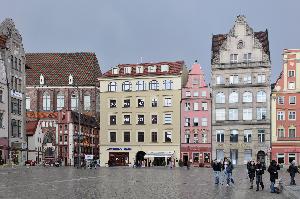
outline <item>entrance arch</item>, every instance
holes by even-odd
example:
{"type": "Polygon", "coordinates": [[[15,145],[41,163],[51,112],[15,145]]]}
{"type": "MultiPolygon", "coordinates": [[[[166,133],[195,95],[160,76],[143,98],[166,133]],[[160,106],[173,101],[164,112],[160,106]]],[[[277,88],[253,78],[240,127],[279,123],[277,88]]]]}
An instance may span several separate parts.
{"type": "Polygon", "coordinates": [[[138,151],[136,155],[136,161],[135,162],[137,166],[139,162],[144,161],[144,157],[146,153],[143,151],[138,151]]]}

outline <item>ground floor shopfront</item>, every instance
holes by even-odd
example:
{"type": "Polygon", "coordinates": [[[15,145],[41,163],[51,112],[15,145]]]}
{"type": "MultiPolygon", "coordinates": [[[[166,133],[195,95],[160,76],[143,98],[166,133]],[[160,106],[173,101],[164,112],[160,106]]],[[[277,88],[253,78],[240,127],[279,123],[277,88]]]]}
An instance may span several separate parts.
{"type": "Polygon", "coordinates": [[[175,166],[178,166],[178,162],[180,158],[180,145],[164,146],[103,146],[103,144],[100,148],[100,166],[129,166],[138,165],[147,167],[148,166],[163,166],[168,165],[171,160],[175,166]]]}
{"type": "Polygon", "coordinates": [[[186,167],[188,161],[192,162],[192,165],[195,166],[207,166],[211,164],[211,149],[210,144],[203,144],[205,145],[199,144],[200,145],[194,144],[182,144],[181,149],[181,157],[180,157],[186,167]]]}
{"type": "Polygon", "coordinates": [[[284,165],[288,165],[294,160],[296,160],[298,166],[300,163],[300,143],[281,143],[275,144],[275,142],[272,146],[271,155],[272,153],[272,159],[277,161],[280,164],[284,165]]]}

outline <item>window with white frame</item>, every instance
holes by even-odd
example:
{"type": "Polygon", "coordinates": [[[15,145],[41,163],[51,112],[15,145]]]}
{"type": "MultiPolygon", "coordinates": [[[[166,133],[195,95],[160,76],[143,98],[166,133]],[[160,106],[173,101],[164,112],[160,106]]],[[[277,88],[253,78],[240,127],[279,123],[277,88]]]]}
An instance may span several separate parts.
{"type": "Polygon", "coordinates": [[[244,62],[251,62],[251,55],[253,54],[249,53],[245,53],[243,59],[244,62]]]}
{"type": "Polygon", "coordinates": [[[290,111],[289,110],[288,115],[289,120],[296,120],[296,111],[290,111]]]}
{"type": "Polygon", "coordinates": [[[193,120],[193,126],[199,126],[199,118],[198,117],[194,117],[193,120]]]}
{"type": "Polygon", "coordinates": [[[152,108],[153,107],[157,107],[158,105],[158,99],[156,98],[152,98],[151,103],[152,108]]]}
{"type": "Polygon", "coordinates": [[[164,116],[164,124],[172,124],[172,114],[170,113],[165,113],[164,116]]]}
{"type": "Polygon", "coordinates": [[[277,111],[277,120],[285,120],[285,112],[283,111],[277,111]]]}
{"type": "Polygon", "coordinates": [[[64,94],[62,93],[58,93],[57,98],[57,110],[60,110],[64,108],[64,94]]]}
{"type": "Polygon", "coordinates": [[[198,133],[194,133],[194,138],[193,139],[194,143],[199,143],[199,139],[198,135],[199,137],[198,133]]]}
{"type": "Polygon", "coordinates": [[[295,138],[296,136],[296,131],[295,127],[291,127],[288,129],[289,133],[289,138],[295,138]]]}
{"type": "Polygon", "coordinates": [[[137,117],[137,124],[141,125],[145,124],[145,116],[141,114],[138,114],[137,117]]]}
{"type": "Polygon", "coordinates": [[[243,79],[245,84],[251,84],[252,82],[251,78],[251,74],[246,74],[248,75],[245,75],[243,79]]]}
{"type": "Polygon", "coordinates": [[[239,79],[238,75],[230,75],[230,84],[238,84],[239,83],[239,79]]]}
{"type": "Polygon", "coordinates": [[[169,90],[173,89],[173,81],[171,80],[164,80],[163,82],[164,88],[165,90],[169,90]]]}
{"type": "Polygon", "coordinates": [[[229,120],[238,120],[238,109],[229,109],[229,120]]]}
{"type": "Polygon", "coordinates": [[[191,92],[190,91],[186,91],[185,93],[186,97],[191,97],[191,92]]]}
{"type": "Polygon", "coordinates": [[[225,109],[216,109],[216,121],[221,121],[225,120],[225,109]]]}
{"type": "Polygon", "coordinates": [[[243,109],[243,120],[252,120],[252,108],[245,108],[247,109],[243,109]]]}
{"type": "Polygon", "coordinates": [[[50,94],[46,92],[43,94],[43,110],[48,111],[50,110],[50,94]]]}
{"type": "Polygon", "coordinates": [[[277,160],[278,164],[284,164],[285,163],[284,158],[285,160],[285,156],[284,153],[278,153],[277,156],[277,160]]]}
{"type": "Polygon", "coordinates": [[[137,100],[137,104],[138,108],[144,107],[145,105],[145,100],[142,98],[138,98],[137,100]]]}
{"type": "Polygon", "coordinates": [[[257,102],[266,102],[266,95],[265,91],[258,91],[257,94],[257,102]]]}
{"type": "Polygon", "coordinates": [[[153,80],[149,82],[149,90],[158,90],[159,88],[159,84],[157,80],[153,80]]]}
{"type": "Polygon", "coordinates": [[[265,130],[263,129],[258,129],[258,142],[260,143],[264,143],[265,141],[265,130]]]}
{"type": "Polygon", "coordinates": [[[205,126],[209,125],[208,124],[208,119],[206,118],[202,118],[202,124],[200,125],[205,126]]]}
{"type": "Polygon", "coordinates": [[[190,136],[189,131],[186,131],[185,134],[185,143],[190,143],[190,136]]]}
{"type": "Polygon", "coordinates": [[[131,67],[124,67],[124,74],[130,74],[131,72],[131,67]]]}
{"type": "Polygon", "coordinates": [[[130,101],[130,99],[124,99],[123,102],[123,107],[125,108],[129,108],[131,104],[130,101]]]}
{"type": "Polygon", "coordinates": [[[294,105],[296,104],[296,96],[289,96],[289,104],[294,105]]]}
{"type": "Polygon", "coordinates": [[[265,83],[266,82],[266,78],[265,74],[258,74],[257,79],[257,83],[265,83]]]}
{"type": "Polygon", "coordinates": [[[137,91],[141,91],[146,90],[146,85],[145,81],[140,80],[136,82],[136,89],[137,91]]]}
{"type": "Polygon", "coordinates": [[[245,149],[244,152],[244,163],[246,163],[250,161],[251,159],[252,161],[252,149],[245,149]]]}
{"type": "Polygon", "coordinates": [[[216,103],[225,103],[225,97],[224,93],[220,92],[218,94],[217,92],[216,99],[216,103]]]}
{"type": "Polygon", "coordinates": [[[112,68],[112,74],[118,74],[118,68],[112,68]]]}
{"type": "Polygon", "coordinates": [[[208,110],[208,106],[207,102],[202,102],[202,110],[208,110]]]}
{"type": "Polygon", "coordinates": [[[234,129],[230,130],[230,142],[234,142],[234,143],[238,142],[238,130],[234,129]]]}
{"type": "Polygon", "coordinates": [[[132,89],[132,83],[130,81],[126,81],[122,83],[122,91],[131,91],[132,89]]]}
{"type": "Polygon", "coordinates": [[[267,114],[266,109],[267,108],[257,108],[256,113],[257,111],[257,120],[265,120],[266,118],[266,112],[267,114]]]}
{"type": "Polygon", "coordinates": [[[223,143],[224,141],[224,130],[216,130],[216,142],[220,142],[223,143]]]}
{"type": "MultiPolygon", "coordinates": [[[[26,110],[30,110],[30,104],[31,100],[29,96],[26,96],[26,110]]],[[[0,128],[2,127],[1,125],[0,128]]]]}
{"type": "Polygon", "coordinates": [[[252,130],[250,129],[245,129],[244,132],[244,142],[247,143],[251,143],[252,141],[252,130]]]}
{"type": "Polygon", "coordinates": [[[216,83],[217,85],[224,84],[224,80],[223,76],[216,76],[216,83]]]}
{"type": "Polygon", "coordinates": [[[169,65],[161,65],[161,72],[168,72],[169,70],[169,65]]]}
{"type": "Polygon", "coordinates": [[[108,90],[109,92],[113,92],[117,91],[117,83],[115,82],[110,82],[108,85],[108,90]]]}
{"type": "Polygon", "coordinates": [[[206,96],[206,91],[202,91],[201,94],[202,97],[206,97],[207,95],[206,96]]]}
{"type": "Polygon", "coordinates": [[[292,90],[295,89],[295,82],[288,82],[288,89],[292,90]]]}
{"type": "Polygon", "coordinates": [[[277,131],[277,137],[280,138],[284,138],[285,136],[285,132],[284,128],[278,128],[277,131]]]}
{"type": "Polygon", "coordinates": [[[198,91],[194,91],[193,95],[194,97],[198,97],[199,95],[198,91]]]}
{"type": "Polygon", "coordinates": [[[294,77],[295,75],[295,71],[293,70],[289,70],[288,73],[288,77],[294,77]]]}
{"type": "Polygon", "coordinates": [[[148,66],[148,72],[151,73],[155,73],[156,71],[156,65],[152,66],[148,66]]]}
{"type": "Polygon", "coordinates": [[[185,118],[185,127],[189,127],[190,125],[190,118],[185,118]]]}
{"type": "Polygon", "coordinates": [[[243,95],[243,102],[252,102],[252,93],[247,91],[248,92],[244,92],[243,95]]]}
{"type": "Polygon", "coordinates": [[[237,92],[234,91],[230,93],[229,96],[229,103],[237,103],[238,101],[238,97],[239,97],[237,92]]]}
{"type": "Polygon", "coordinates": [[[190,111],[190,102],[186,102],[185,105],[185,111],[190,111]]]}
{"type": "Polygon", "coordinates": [[[288,156],[289,163],[293,163],[291,162],[296,159],[296,154],[294,153],[289,153],[288,156]]]}
{"type": "Polygon", "coordinates": [[[199,110],[199,106],[198,102],[194,102],[193,105],[193,109],[194,111],[198,111],[199,110]]]}
{"type": "Polygon", "coordinates": [[[172,98],[168,97],[164,98],[164,106],[167,107],[171,107],[172,105],[172,98]]]}
{"type": "Polygon", "coordinates": [[[136,69],[136,73],[141,74],[139,73],[143,73],[143,66],[137,66],[136,69]]]}
{"type": "Polygon", "coordinates": [[[91,107],[91,98],[90,100],[91,96],[87,94],[85,95],[84,96],[84,109],[85,111],[89,111],[91,107]]]}
{"type": "Polygon", "coordinates": [[[172,132],[170,131],[166,131],[165,134],[165,142],[172,142],[172,132]]]}
{"type": "Polygon", "coordinates": [[[202,133],[202,143],[207,143],[207,133],[203,132],[202,133]]]}
{"type": "Polygon", "coordinates": [[[238,54],[230,54],[230,63],[237,63],[238,61],[238,54]]]}
{"type": "Polygon", "coordinates": [[[278,104],[283,105],[284,103],[284,96],[278,96],[277,100],[278,104]]]}

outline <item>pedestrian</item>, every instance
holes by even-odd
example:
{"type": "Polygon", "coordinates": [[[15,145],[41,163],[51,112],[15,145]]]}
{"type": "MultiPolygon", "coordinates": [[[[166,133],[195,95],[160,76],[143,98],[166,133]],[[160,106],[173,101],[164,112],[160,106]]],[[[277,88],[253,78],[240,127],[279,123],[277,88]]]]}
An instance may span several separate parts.
{"type": "Polygon", "coordinates": [[[272,160],[270,166],[268,167],[268,171],[270,174],[270,178],[271,186],[270,184],[271,193],[275,193],[275,189],[274,184],[275,186],[275,180],[278,179],[278,170],[280,170],[280,168],[278,164],[275,160],[272,160]]]}
{"type": "Polygon", "coordinates": [[[233,185],[234,183],[234,181],[232,177],[233,166],[231,160],[228,158],[227,158],[224,160],[223,167],[226,177],[227,186],[230,186],[230,181],[233,185]]]}
{"type": "Polygon", "coordinates": [[[252,160],[248,162],[250,163],[248,164],[247,165],[248,174],[250,181],[250,189],[253,189],[253,183],[255,175],[256,170],[256,166],[253,160],[252,160]]]}
{"type": "Polygon", "coordinates": [[[222,169],[222,166],[220,162],[216,159],[215,159],[212,164],[213,172],[214,172],[215,184],[219,184],[220,178],[220,173],[222,169]]]}
{"type": "Polygon", "coordinates": [[[290,165],[288,169],[288,171],[290,174],[291,180],[290,185],[296,185],[295,181],[295,177],[296,173],[299,173],[298,167],[296,166],[296,162],[297,161],[293,160],[290,165]]]}
{"type": "Polygon", "coordinates": [[[255,166],[256,174],[256,187],[257,185],[256,191],[259,191],[259,184],[261,187],[263,191],[264,188],[263,180],[262,176],[264,173],[264,167],[260,161],[258,160],[255,166]]]}

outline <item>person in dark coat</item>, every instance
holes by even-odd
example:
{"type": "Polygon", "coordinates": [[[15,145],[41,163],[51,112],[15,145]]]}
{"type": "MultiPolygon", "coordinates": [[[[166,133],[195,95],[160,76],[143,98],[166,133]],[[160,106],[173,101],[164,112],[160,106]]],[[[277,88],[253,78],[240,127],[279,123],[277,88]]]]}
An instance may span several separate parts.
{"type": "Polygon", "coordinates": [[[275,193],[275,189],[274,184],[275,186],[275,180],[278,179],[278,170],[280,170],[280,168],[278,164],[275,160],[272,160],[270,165],[268,169],[268,171],[270,174],[270,178],[271,186],[270,184],[271,193],[275,193]]]}
{"type": "Polygon", "coordinates": [[[227,186],[230,186],[230,182],[232,182],[234,185],[234,181],[232,177],[233,166],[231,160],[228,158],[226,158],[223,163],[223,169],[225,172],[226,177],[227,181],[227,186]]]}
{"type": "Polygon", "coordinates": [[[222,166],[220,162],[215,159],[212,164],[212,166],[214,174],[215,180],[215,184],[219,184],[220,175],[221,169],[222,171],[222,166]]]}
{"type": "Polygon", "coordinates": [[[253,183],[255,175],[256,170],[256,166],[253,160],[252,160],[248,163],[250,164],[247,164],[248,173],[250,181],[250,189],[253,189],[253,183]]]}
{"type": "Polygon", "coordinates": [[[256,191],[259,191],[259,185],[261,186],[262,190],[264,189],[264,185],[262,179],[263,179],[262,176],[264,173],[264,168],[260,161],[257,161],[255,168],[256,172],[256,183],[257,187],[256,191]]]}
{"type": "Polygon", "coordinates": [[[297,161],[293,160],[290,165],[288,169],[288,171],[290,174],[291,180],[290,185],[296,185],[295,181],[295,177],[296,173],[299,173],[298,167],[296,166],[296,162],[297,161]]]}

